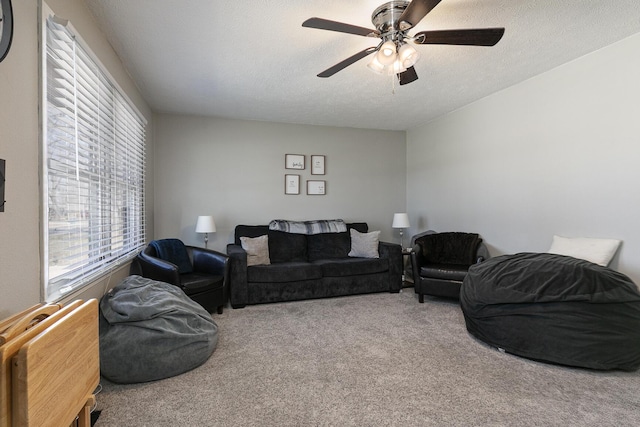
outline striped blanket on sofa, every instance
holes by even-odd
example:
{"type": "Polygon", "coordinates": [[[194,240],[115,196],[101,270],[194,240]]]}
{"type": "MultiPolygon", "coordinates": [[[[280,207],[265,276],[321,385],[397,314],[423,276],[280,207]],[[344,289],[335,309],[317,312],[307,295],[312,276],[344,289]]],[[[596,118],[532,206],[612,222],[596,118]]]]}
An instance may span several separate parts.
{"type": "Polygon", "coordinates": [[[269,224],[269,230],[279,231],[283,232],[299,234],[311,235],[323,233],[338,233],[347,231],[346,223],[341,219],[335,219],[333,220],[294,221],[284,220],[272,220],[269,224]]]}

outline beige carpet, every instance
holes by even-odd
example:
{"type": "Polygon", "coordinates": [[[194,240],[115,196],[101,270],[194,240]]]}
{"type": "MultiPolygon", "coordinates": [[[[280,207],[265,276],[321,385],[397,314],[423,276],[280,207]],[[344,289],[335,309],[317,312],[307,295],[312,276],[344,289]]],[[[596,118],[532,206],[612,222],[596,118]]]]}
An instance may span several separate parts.
{"type": "Polygon", "coordinates": [[[221,330],[218,347],[210,359],[201,367],[179,376],[151,383],[131,385],[118,385],[102,380],[103,390],[97,397],[98,409],[103,410],[95,426],[494,426],[640,426],[640,372],[599,372],[544,364],[501,353],[475,340],[466,332],[462,313],[457,303],[428,299],[420,305],[411,288],[399,294],[379,294],[252,306],[239,310],[226,309],[223,315],[213,315],[221,330]]]}

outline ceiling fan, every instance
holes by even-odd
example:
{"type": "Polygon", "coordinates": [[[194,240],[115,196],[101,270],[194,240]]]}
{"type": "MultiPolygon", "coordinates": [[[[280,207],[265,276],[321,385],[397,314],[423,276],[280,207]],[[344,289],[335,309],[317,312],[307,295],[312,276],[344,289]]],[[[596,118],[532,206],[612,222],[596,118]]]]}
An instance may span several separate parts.
{"type": "Polygon", "coordinates": [[[315,17],[305,20],[301,26],[306,27],[333,31],[381,39],[378,45],[363,50],[319,73],[318,77],[329,77],[370,54],[377,52],[368,66],[375,72],[382,73],[397,74],[400,86],[418,80],[414,65],[420,56],[412,44],[430,44],[494,46],[504,35],[505,28],[491,28],[423,31],[411,36],[408,32],[420,22],[442,0],[414,0],[412,1],[391,1],[383,4],[374,10],[371,19],[376,30],[315,17]]]}

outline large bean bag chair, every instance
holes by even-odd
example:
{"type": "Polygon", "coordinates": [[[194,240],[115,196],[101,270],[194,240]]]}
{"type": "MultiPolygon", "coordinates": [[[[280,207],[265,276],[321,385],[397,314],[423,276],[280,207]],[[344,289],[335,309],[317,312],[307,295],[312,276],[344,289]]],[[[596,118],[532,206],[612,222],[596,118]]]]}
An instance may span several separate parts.
{"type": "Polygon", "coordinates": [[[521,253],[495,257],[470,268],[461,288],[460,299],[467,329],[471,335],[488,344],[513,354],[537,360],[579,367],[603,370],[617,369],[631,371],[640,367],[640,293],[636,285],[625,275],[606,267],[572,257],[546,253],[521,253]]]}
{"type": "Polygon", "coordinates": [[[216,348],[218,328],[208,312],[176,286],[133,275],[128,277],[102,297],[100,304],[100,359],[101,375],[113,382],[120,383],[134,383],[152,381],[177,375],[197,367],[206,361],[216,348]]]}

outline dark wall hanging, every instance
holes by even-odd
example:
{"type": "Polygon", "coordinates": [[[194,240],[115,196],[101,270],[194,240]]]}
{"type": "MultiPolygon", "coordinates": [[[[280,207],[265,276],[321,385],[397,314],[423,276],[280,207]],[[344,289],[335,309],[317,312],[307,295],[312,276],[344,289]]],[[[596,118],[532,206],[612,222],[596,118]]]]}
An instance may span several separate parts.
{"type": "Polygon", "coordinates": [[[11,0],[0,0],[0,62],[6,57],[11,46],[13,31],[13,18],[11,0]]]}

